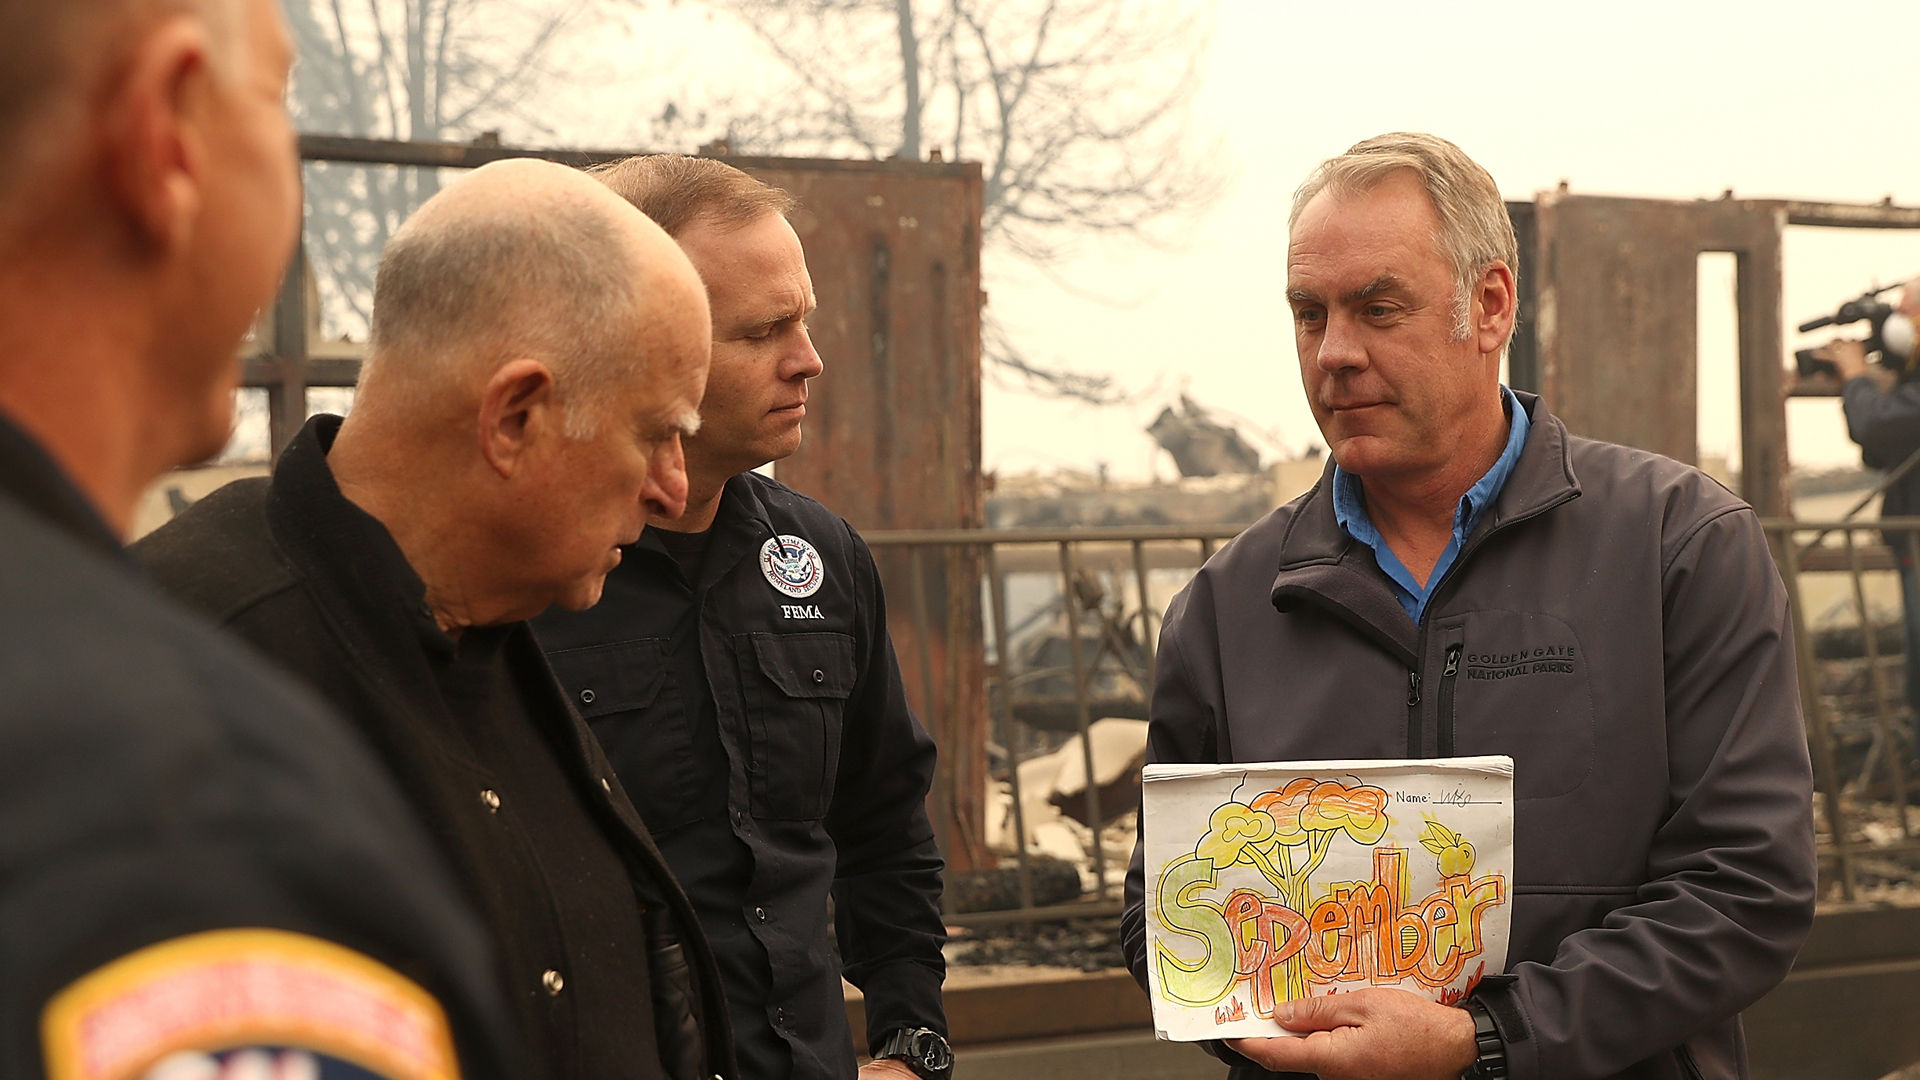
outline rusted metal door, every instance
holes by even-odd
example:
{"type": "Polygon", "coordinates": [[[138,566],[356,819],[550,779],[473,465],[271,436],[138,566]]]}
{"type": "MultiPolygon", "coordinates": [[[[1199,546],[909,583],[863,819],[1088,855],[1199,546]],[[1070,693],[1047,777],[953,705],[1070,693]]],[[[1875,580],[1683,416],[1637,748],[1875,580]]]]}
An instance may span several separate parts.
{"type": "Polygon", "coordinates": [[[1574,433],[1650,450],[1694,465],[1697,455],[1697,258],[1701,252],[1730,252],[1737,256],[1742,494],[1764,516],[1788,514],[1785,410],[1782,395],[1781,257],[1787,214],[1781,203],[1732,200],[1686,202],[1543,193],[1534,210],[1537,312],[1534,327],[1538,386],[1549,407],[1574,433]]]}
{"type": "MultiPolygon", "coordinates": [[[[823,502],[862,530],[979,528],[982,524],[980,385],[980,226],[982,183],[978,165],[894,163],[737,162],[800,199],[794,222],[807,254],[820,309],[809,322],[825,371],[811,386],[804,442],[799,452],[775,467],[779,480],[823,502]]],[[[986,715],[980,560],[975,551],[894,549],[876,553],[886,588],[893,637],[913,708],[939,743],[942,763],[931,802],[943,850],[956,870],[983,865],[986,715]]]]}

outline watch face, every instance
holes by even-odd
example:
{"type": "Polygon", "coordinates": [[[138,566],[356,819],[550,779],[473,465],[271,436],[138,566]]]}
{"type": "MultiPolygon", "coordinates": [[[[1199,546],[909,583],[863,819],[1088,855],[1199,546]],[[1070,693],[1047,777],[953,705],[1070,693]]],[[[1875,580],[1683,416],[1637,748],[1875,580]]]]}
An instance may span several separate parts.
{"type": "Polygon", "coordinates": [[[935,1031],[921,1030],[910,1036],[909,1043],[908,1060],[921,1075],[946,1076],[953,1065],[952,1053],[946,1042],[935,1031]]]}
{"type": "Polygon", "coordinates": [[[935,1036],[927,1036],[921,1049],[921,1063],[929,1069],[937,1071],[943,1071],[951,1067],[953,1061],[951,1053],[946,1044],[935,1036]]]}

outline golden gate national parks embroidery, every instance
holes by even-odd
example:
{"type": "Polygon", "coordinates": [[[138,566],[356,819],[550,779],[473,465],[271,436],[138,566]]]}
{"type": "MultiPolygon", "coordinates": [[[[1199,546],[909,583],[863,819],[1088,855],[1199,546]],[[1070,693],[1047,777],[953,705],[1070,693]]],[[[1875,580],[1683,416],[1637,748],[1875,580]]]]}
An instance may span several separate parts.
{"type": "Polygon", "coordinates": [[[1373,986],[1396,986],[1449,1004],[1463,998],[1481,977],[1504,970],[1511,912],[1513,803],[1511,758],[1483,757],[1408,761],[1362,761],[1216,765],[1151,765],[1146,768],[1143,818],[1146,852],[1150,988],[1157,1035],[1177,1041],[1287,1034],[1273,1019],[1276,1003],[1373,986]]]}

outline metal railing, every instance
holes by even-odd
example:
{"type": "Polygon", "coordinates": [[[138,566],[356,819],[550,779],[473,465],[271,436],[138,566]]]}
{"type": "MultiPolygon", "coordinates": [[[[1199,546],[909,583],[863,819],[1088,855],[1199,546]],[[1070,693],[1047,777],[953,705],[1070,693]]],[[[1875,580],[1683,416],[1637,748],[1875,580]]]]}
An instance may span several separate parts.
{"type": "MultiPolygon", "coordinates": [[[[1165,604],[1223,541],[1237,535],[1243,526],[1172,526],[1168,527],[888,531],[863,534],[880,559],[892,551],[906,554],[917,666],[928,727],[937,731],[950,704],[937,695],[931,647],[937,631],[924,570],[929,550],[939,551],[951,573],[956,566],[977,568],[987,614],[981,646],[994,656],[988,667],[987,720],[1003,765],[989,774],[1007,784],[1018,905],[1017,909],[948,913],[955,925],[978,925],[1116,914],[1121,904],[1110,870],[1123,870],[1131,851],[1107,851],[1102,836],[1114,808],[1102,806],[1092,730],[1096,703],[1095,681],[1115,675],[1132,682],[1141,719],[1151,692],[1153,653],[1165,604]],[[1089,899],[1036,905],[1025,798],[1020,773],[1031,747],[1045,747],[1055,734],[1077,735],[1088,843],[1085,851],[1094,885],[1089,899]],[[1024,665],[1017,655],[1019,642],[1046,638],[1056,621],[1064,641],[1065,665],[1024,665]],[[1051,578],[1053,588],[1043,601],[1026,603],[1021,626],[1010,617],[1009,579],[1051,578]],[[1064,701],[1046,696],[1045,686],[1063,680],[1071,688],[1064,701]],[[1126,664],[1129,643],[1139,646],[1135,666],[1126,664]],[[1054,721],[1047,729],[1030,722],[1038,715],[1054,721]],[[1176,577],[1156,590],[1155,574],[1176,577]],[[1063,705],[1069,722],[1059,725],[1063,705]]],[[[935,799],[956,797],[952,778],[935,784],[935,799]]],[[[942,753],[941,770],[954,770],[955,755],[942,753]]],[[[950,644],[945,653],[954,666],[961,651],[950,644]]]]}
{"type": "Polygon", "coordinates": [[[1802,703],[1816,775],[1822,869],[1838,898],[1850,901],[1860,897],[1862,863],[1877,862],[1883,877],[1920,879],[1920,862],[1903,865],[1901,857],[1920,853],[1908,805],[1915,718],[1905,693],[1896,693],[1893,677],[1897,671],[1904,688],[1908,673],[1904,624],[1907,595],[1899,568],[1920,563],[1920,516],[1861,521],[1850,517],[1832,521],[1768,520],[1764,522],[1792,609],[1802,703]]]}
{"type": "MultiPolygon", "coordinates": [[[[920,695],[932,730],[954,717],[938,686],[951,685],[966,645],[988,653],[985,704],[992,748],[988,775],[1007,787],[1011,859],[1019,904],[1009,909],[948,913],[950,923],[976,926],[1115,914],[1121,903],[1113,872],[1124,868],[1131,851],[1109,851],[1101,835],[1115,808],[1102,806],[1092,727],[1115,697],[1095,684],[1132,683],[1142,719],[1151,693],[1154,652],[1165,604],[1218,547],[1244,527],[1221,526],[889,531],[864,534],[877,557],[902,556],[907,560],[920,695]],[[1091,891],[1071,903],[1035,903],[1030,825],[1019,765],[1060,748],[1054,737],[1078,738],[1091,891]],[[979,642],[947,642],[945,677],[934,671],[936,624],[924,573],[932,557],[976,575],[985,612],[979,642]],[[1045,649],[1031,648],[1051,635],[1064,638],[1064,664],[1044,662],[1045,649]],[[1023,601],[1010,601],[1009,582],[1025,585],[1023,601]],[[1125,652],[1130,643],[1139,649],[1130,666],[1125,652]],[[1065,684],[1065,700],[1045,688],[1065,684]]],[[[1905,675],[1896,551],[1880,539],[1889,536],[1909,562],[1920,561],[1920,517],[1866,521],[1767,520],[1764,525],[1790,599],[1803,706],[1819,792],[1823,886],[1845,901],[1860,896],[1862,861],[1920,853],[1908,809],[1913,717],[1896,685],[1905,675]]],[[[952,773],[935,786],[935,800],[959,797],[952,773]]],[[[954,757],[943,752],[942,772],[957,768],[954,757]]]]}

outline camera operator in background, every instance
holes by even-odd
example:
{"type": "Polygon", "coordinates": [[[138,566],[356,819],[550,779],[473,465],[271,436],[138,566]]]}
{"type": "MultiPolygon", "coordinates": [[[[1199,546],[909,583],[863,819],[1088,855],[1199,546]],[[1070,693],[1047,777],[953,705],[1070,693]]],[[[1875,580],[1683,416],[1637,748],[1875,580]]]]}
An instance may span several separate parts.
{"type": "MultiPolygon", "coordinates": [[[[1920,449],[1920,380],[1915,380],[1915,325],[1920,319],[1920,277],[1905,286],[1898,306],[1871,340],[1838,339],[1812,352],[1813,358],[1831,363],[1842,386],[1841,396],[1850,438],[1861,447],[1863,464],[1871,469],[1896,470],[1920,449]],[[1869,344],[1881,345],[1881,364],[1869,365],[1869,344]]],[[[1914,553],[1920,548],[1920,535],[1890,531],[1883,538],[1896,554],[1902,588],[1905,657],[1907,665],[1906,696],[1918,726],[1920,722],[1920,680],[1913,668],[1920,653],[1920,573],[1916,572],[1914,553]]],[[[1920,464],[1886,485],[1880,513],[1881,518],[1920,516],[1920,464]]],[[[1914,749],[1913,732],[1909,731],[1909,757],[1914,749]]]]}

